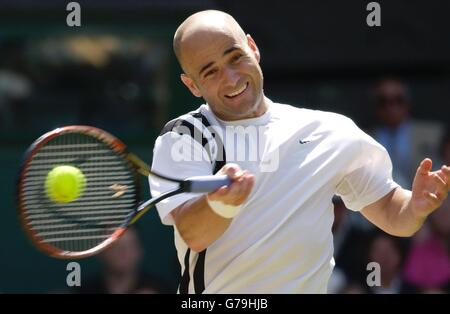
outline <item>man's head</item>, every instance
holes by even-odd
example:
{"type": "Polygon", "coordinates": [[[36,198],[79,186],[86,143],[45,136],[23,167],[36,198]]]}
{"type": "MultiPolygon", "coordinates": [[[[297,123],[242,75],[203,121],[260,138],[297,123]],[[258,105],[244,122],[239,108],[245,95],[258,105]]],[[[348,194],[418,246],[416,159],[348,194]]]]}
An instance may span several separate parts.
{"type": "Polygon", "coordinates": [[[246,35],[234,18],[224,12],[209,10],[199,12],[188,17],[178,28],[175,34],[173,44],[175,53],[184,72],[180,77],[183,82],[196,97],[203,97],[218,117],[225,120],[235,120],[256,117],[264,113],[263,104],[263,76],[259,64],[260,56],[258,48],[250,35],[246,35]]]}
{"type": "Polygon", "coordinates": [[[409,117],[410,105],[410,97],[406,85],[400,80],[390,78],[388,79],[383,79],[376,84],[374,91],[375,111],[377,118],[382,124],[394,129],[396,128],[409,117]]]}

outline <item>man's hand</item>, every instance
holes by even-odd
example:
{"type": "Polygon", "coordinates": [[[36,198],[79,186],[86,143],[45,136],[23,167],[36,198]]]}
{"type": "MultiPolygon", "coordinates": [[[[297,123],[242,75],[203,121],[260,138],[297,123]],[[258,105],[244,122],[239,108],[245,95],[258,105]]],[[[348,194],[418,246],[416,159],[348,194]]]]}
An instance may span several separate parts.
{"type": "Polygon", "coordinates": [[[217,173],[222,175],[225,174],[231,178],[232,182],[230,186],[221,188],[211,193],[206,197],[205,195],[189,200],[173,210],[171,213],[174,219],[178,231],[185,242],[191,249],[197,252],[202,251],[221,236],[228,228],[232,220],[221,216],[214,212],[209,205],[207,198],[211,201],[219,201],[227,205],[237,206],[245,202],[249,195],[254,184],[254,176],[245,170],[241,170],[239,166],[235,164],[227,164],[217,173]]]}
{"type": "Polygon", "coordinates": [[[423,160],[418,168],[413,182],[412,191],[412,195],[409,206],[413,213],[419,218],[425,218],[436,209],[441,206],[443,202],[447,197],[450,190],[450,166],[442,166],[440,170],[431,173],[432,165],[432,161],[428,158],[423,160]]]}
{"type": "Polygon", "coordinates": [[[251,191],[253,187],[254,183],[254,177],[249,171],[245,170],[241,170],[239,166],[235,164],[229,163],[224,166],[219,170],[217,174],[223,175],[227,175],[232,179],[232,184],[227,187],[225,186],[215,191],[208,194],[209,200],[214,201],[220,201],[225,204],[236,206],[240,205],[245,202],[251,191]]]}

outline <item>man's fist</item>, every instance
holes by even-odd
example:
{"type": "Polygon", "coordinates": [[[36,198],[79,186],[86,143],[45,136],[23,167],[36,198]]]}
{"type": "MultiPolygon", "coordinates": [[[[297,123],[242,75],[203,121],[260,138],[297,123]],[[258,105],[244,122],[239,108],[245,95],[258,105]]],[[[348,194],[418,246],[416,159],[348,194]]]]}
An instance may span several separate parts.
{"type": "Polygon", "coordinates": [[[253,187],[254,183],[254,177],[249,171],[245,170],[241,170],[239,166],[233,163],[229,163],[224,166],[218,171],[217,175],[228,175],[232,181],[231,185],[227,187],[225,186],[215,191],[208,194],[208,199],[212,201],[219,201],[225,204],[234,206],[238,206],[245,202],[249,195],[253,187]]]}

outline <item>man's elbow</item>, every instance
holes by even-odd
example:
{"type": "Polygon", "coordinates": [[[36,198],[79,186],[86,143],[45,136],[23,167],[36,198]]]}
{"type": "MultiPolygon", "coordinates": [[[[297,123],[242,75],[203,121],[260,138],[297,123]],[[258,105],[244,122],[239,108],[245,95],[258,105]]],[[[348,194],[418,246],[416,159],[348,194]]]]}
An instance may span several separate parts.
{"type": "Polygon", "coordinates": [[[180,232],[180,234],[182,238],[188,247],[193,251],[198,253],[203,251],[204,250],[208,247],[208,243],[202,237],[186,234],[184,234],[180,232]]]}
{"type": "Polygon", "coordinates": [[[398,223],[394,225],[391,224],[389,230],[390,228],[391,232],[385,231],[393,235],[399,237],[405,237],[405,238],[414,236],[420,229],[423,223],[424,222],[416,222],[416,221],[413,223],[406,223],[398,224],[398,223]]]}
{"type": "Polygon", "coordinates": [[[196,252],[200,252],[204,250],[208,247],[209,243],[206,241],[206,237],[196,230],[195,226],[185,222],[187,221],[181,221],[179,213],[179,209],[172,211],[172,216],[174,217],[176,228],[180,236],[185,243],[191,250],[196,252]]]}
{"type": "Polygon", "coordinates": [[[199,253],[203,251],[207,248],[207,245],[205,245],[201,243],[193,243],[189,245],[188,245],[191,250],[195,252],[199,253]]]}
{"type": "Polygon", "coordinates": [[[406,230],[388,229],[383,229],[383,231],[390,235],[397,237],[401,237],[406,238],[414,236],[418,230],[406,230]]]}
{"type": "Polygon", "coordinates": [[[414,236],[417,232],[419,230],[416,230],[412,231],[407,231],[403,232],[400,236],[399,234],[399,237],[410,237],[414,236]]]}

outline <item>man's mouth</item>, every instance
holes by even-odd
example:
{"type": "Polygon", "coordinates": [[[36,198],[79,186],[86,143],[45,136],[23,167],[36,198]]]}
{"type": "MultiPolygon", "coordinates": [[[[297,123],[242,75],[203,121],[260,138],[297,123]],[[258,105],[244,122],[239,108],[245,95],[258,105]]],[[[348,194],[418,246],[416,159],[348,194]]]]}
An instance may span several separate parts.
{"type": "Polygon", "coordinates": [[[230,98],[234,98],[242,94],[247,88],[249,84],[247,81],[244,85],[237,90],[232,93],[225,95],[225,97],[230,98]]]}

